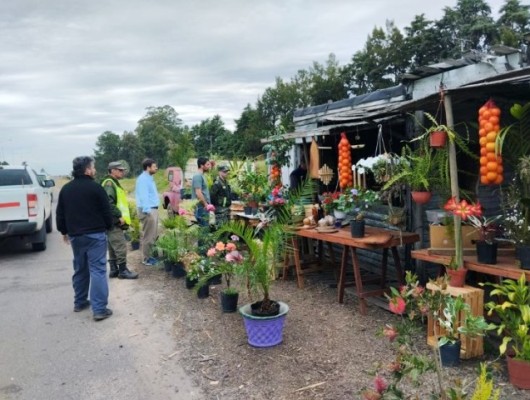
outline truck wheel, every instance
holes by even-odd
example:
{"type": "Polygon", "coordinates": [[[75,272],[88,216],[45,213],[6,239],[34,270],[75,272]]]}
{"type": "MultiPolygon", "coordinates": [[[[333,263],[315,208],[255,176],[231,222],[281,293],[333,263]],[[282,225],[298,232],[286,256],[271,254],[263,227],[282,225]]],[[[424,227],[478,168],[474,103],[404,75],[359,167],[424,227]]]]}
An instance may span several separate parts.
{"type": "Polygon", "coordinates": [[[36,233],[34,237],[36,241],[32,243],[32,250],[35,251],[42,251],[46,250],[46,238],[47,240],[46,229],[45,224],[44,224],[40,231],[37,234],[36,233]]]}
{"type": "Polygon", "coordinates": [[[46,218],[45,224],[46,232],[47,233],[51,233],[53,230],[53,218],[51,212],[50,215],[47,220],[46,218]]]}

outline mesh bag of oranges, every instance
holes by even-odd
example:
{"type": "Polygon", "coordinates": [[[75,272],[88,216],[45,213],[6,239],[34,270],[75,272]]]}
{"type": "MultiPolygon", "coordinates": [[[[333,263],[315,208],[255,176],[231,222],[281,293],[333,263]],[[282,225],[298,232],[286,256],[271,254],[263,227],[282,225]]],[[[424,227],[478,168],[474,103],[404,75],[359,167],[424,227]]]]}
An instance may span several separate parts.
{"type": "Polygon", "coordinates": [[[502,157],[496,153],[495,141],[500,130],[500,124],[501,110],[491,98],[480,108],[478,117],[479,127],[480,161],[480,183],[486,185],[497,185],[503,183],[503,170],[502,157]]]}

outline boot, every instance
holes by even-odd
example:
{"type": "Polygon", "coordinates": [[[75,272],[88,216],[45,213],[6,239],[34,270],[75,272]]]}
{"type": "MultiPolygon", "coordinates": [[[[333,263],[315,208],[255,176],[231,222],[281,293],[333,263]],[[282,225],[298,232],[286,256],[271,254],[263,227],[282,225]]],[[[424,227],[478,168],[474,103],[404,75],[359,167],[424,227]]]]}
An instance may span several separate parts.
{"type": "Polygon", "coordinates": [[[119,272],[118,267],[116,263],[116,260],[110,260],[108,261],[110,266],[109,278],[114,278],[118,277],[119,272]]]}
{"type": "Polygon", "coordinates": [[[118,265],[119,269],[118,278],[121,279],[135,279],[138,277],[138,273],[132,272],[129,270],[128,269],[126,264],[124,263],[118,265]]]}

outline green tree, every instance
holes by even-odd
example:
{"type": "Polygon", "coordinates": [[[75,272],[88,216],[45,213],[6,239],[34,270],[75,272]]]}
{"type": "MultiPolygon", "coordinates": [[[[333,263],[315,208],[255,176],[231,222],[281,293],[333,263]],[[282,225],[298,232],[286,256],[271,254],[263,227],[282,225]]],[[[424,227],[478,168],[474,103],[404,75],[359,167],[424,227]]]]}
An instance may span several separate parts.
{"type": "Polygon", "coordinates": [[[195,154],[194,144],[193,137],[190,131],[186,127],[179,132],[175,134],[170,147],[169,158],[170,165],[174,165],[180,167],[185,175],[187,164],[190,158],[192,158],[195,154]]]}
{"type": "Polygon", "coordinates": [[[145,157],[149,157],[155,159],[158,165],[165,168],[169,162],[169,149],[172,143],[171,140],[173,135],[177,133],[182,122],[175,110],[170,106],[167,105],[162,107],[148,107],[146,115],[138,123],[136,130],[141,146],[145,153],[145,157]]]}
{"type": "Polygon", "coordinates": [[[518,47],[523,41],[523,35],[530,30],[530,5],[521,5],[520,0],[507,0],[500,10],[500,16],[497,23],[500,33],[501,42],[506,45],[514,47],[518,47]]]}
{"type": "Polygon", "coordinates": [[[219,115],[215,115],[212,119],[209,118],[200,122],[198,125],[194,125],[191,129],[191,133],[195,146],[195,151],[198,156],[210,156],[215,153],[219,153],[217,146],[224,142],[224,136],[225,136],[231,133],[225,128],[224,123],[219,115]]]}
{"type": "Polygon", "coordinates": [[[408,67],[415,68],[439,61],[439,57],[442,50],[441,48],[439,34],[435,21],[427,20],[424,14],[416,15],[410,25],[404,28],[405,34],[405,39],[403,48],[398,50],[403,51],[408,61],[408,67]]]}
{"type": "Polygon", "coordinates": [[[239,119],[235,120],[236,127],[231,139],[237,144],[234,148],[234,158],[256,157],[262,153],[262,146],[260,139],[264,137],[267,130],[265,119],[263,119],[258,111],[249,104],[247,104],[239,119]]]}
{"type": "Polygon", "coordinates": [[[95,165],[98,177],[104,176],[107,172],[109,162],[119,160],[120,158],[121,143],[120,136],[110,131],[106,131],[97,138],[96,145],[94,152],[95,165]]]}
{"type": "Polygon", "coordinates": [[[129,176],[134,176],[139,174],[142,170],[141,162],[145,157],[145,152],[142,147],[140,143],[139,138],[132,132],[124,132],[121,137],[121,148],[119,154],[119,158],[127,161],[130,167],[129,176]]]}

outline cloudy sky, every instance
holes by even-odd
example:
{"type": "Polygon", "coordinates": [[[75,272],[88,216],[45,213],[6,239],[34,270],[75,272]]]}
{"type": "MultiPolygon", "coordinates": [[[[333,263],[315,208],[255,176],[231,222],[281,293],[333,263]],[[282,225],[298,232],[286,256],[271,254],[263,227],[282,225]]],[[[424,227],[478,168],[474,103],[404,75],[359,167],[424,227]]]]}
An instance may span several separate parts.
{"type": "MultiPolygon", "coordinates": [[[[415,14],[425,13],[427,18],[438,19],[444,6],[454,7],[457,0],[440,0],[434,3],[421,0],[174,0],[4,0],[0,4],[0,159],[16,164],[26,161],[37,169],[44,168],[52,174],[67,174],[71,168],[71,161],[76,155],[93,154],[97,137],[107,129],[118,134],[134,129],[149,106],[172,105],[186,125],[193,125],[216,114],[220,114],[227,128],[231,129],[247,103],[254,105],[258,97],[278,76],[288,80],[300,69],[307,69],[313,61],[324,63],[330,53],[335,53],[341,65],[348,63],[353,53],[361,49],[374,26],[384,26],[386,19],[392,19],[400,27],[408,25],[415,14]]],[[[495,14],[503,0],[488,0],[495,14]]]]}

